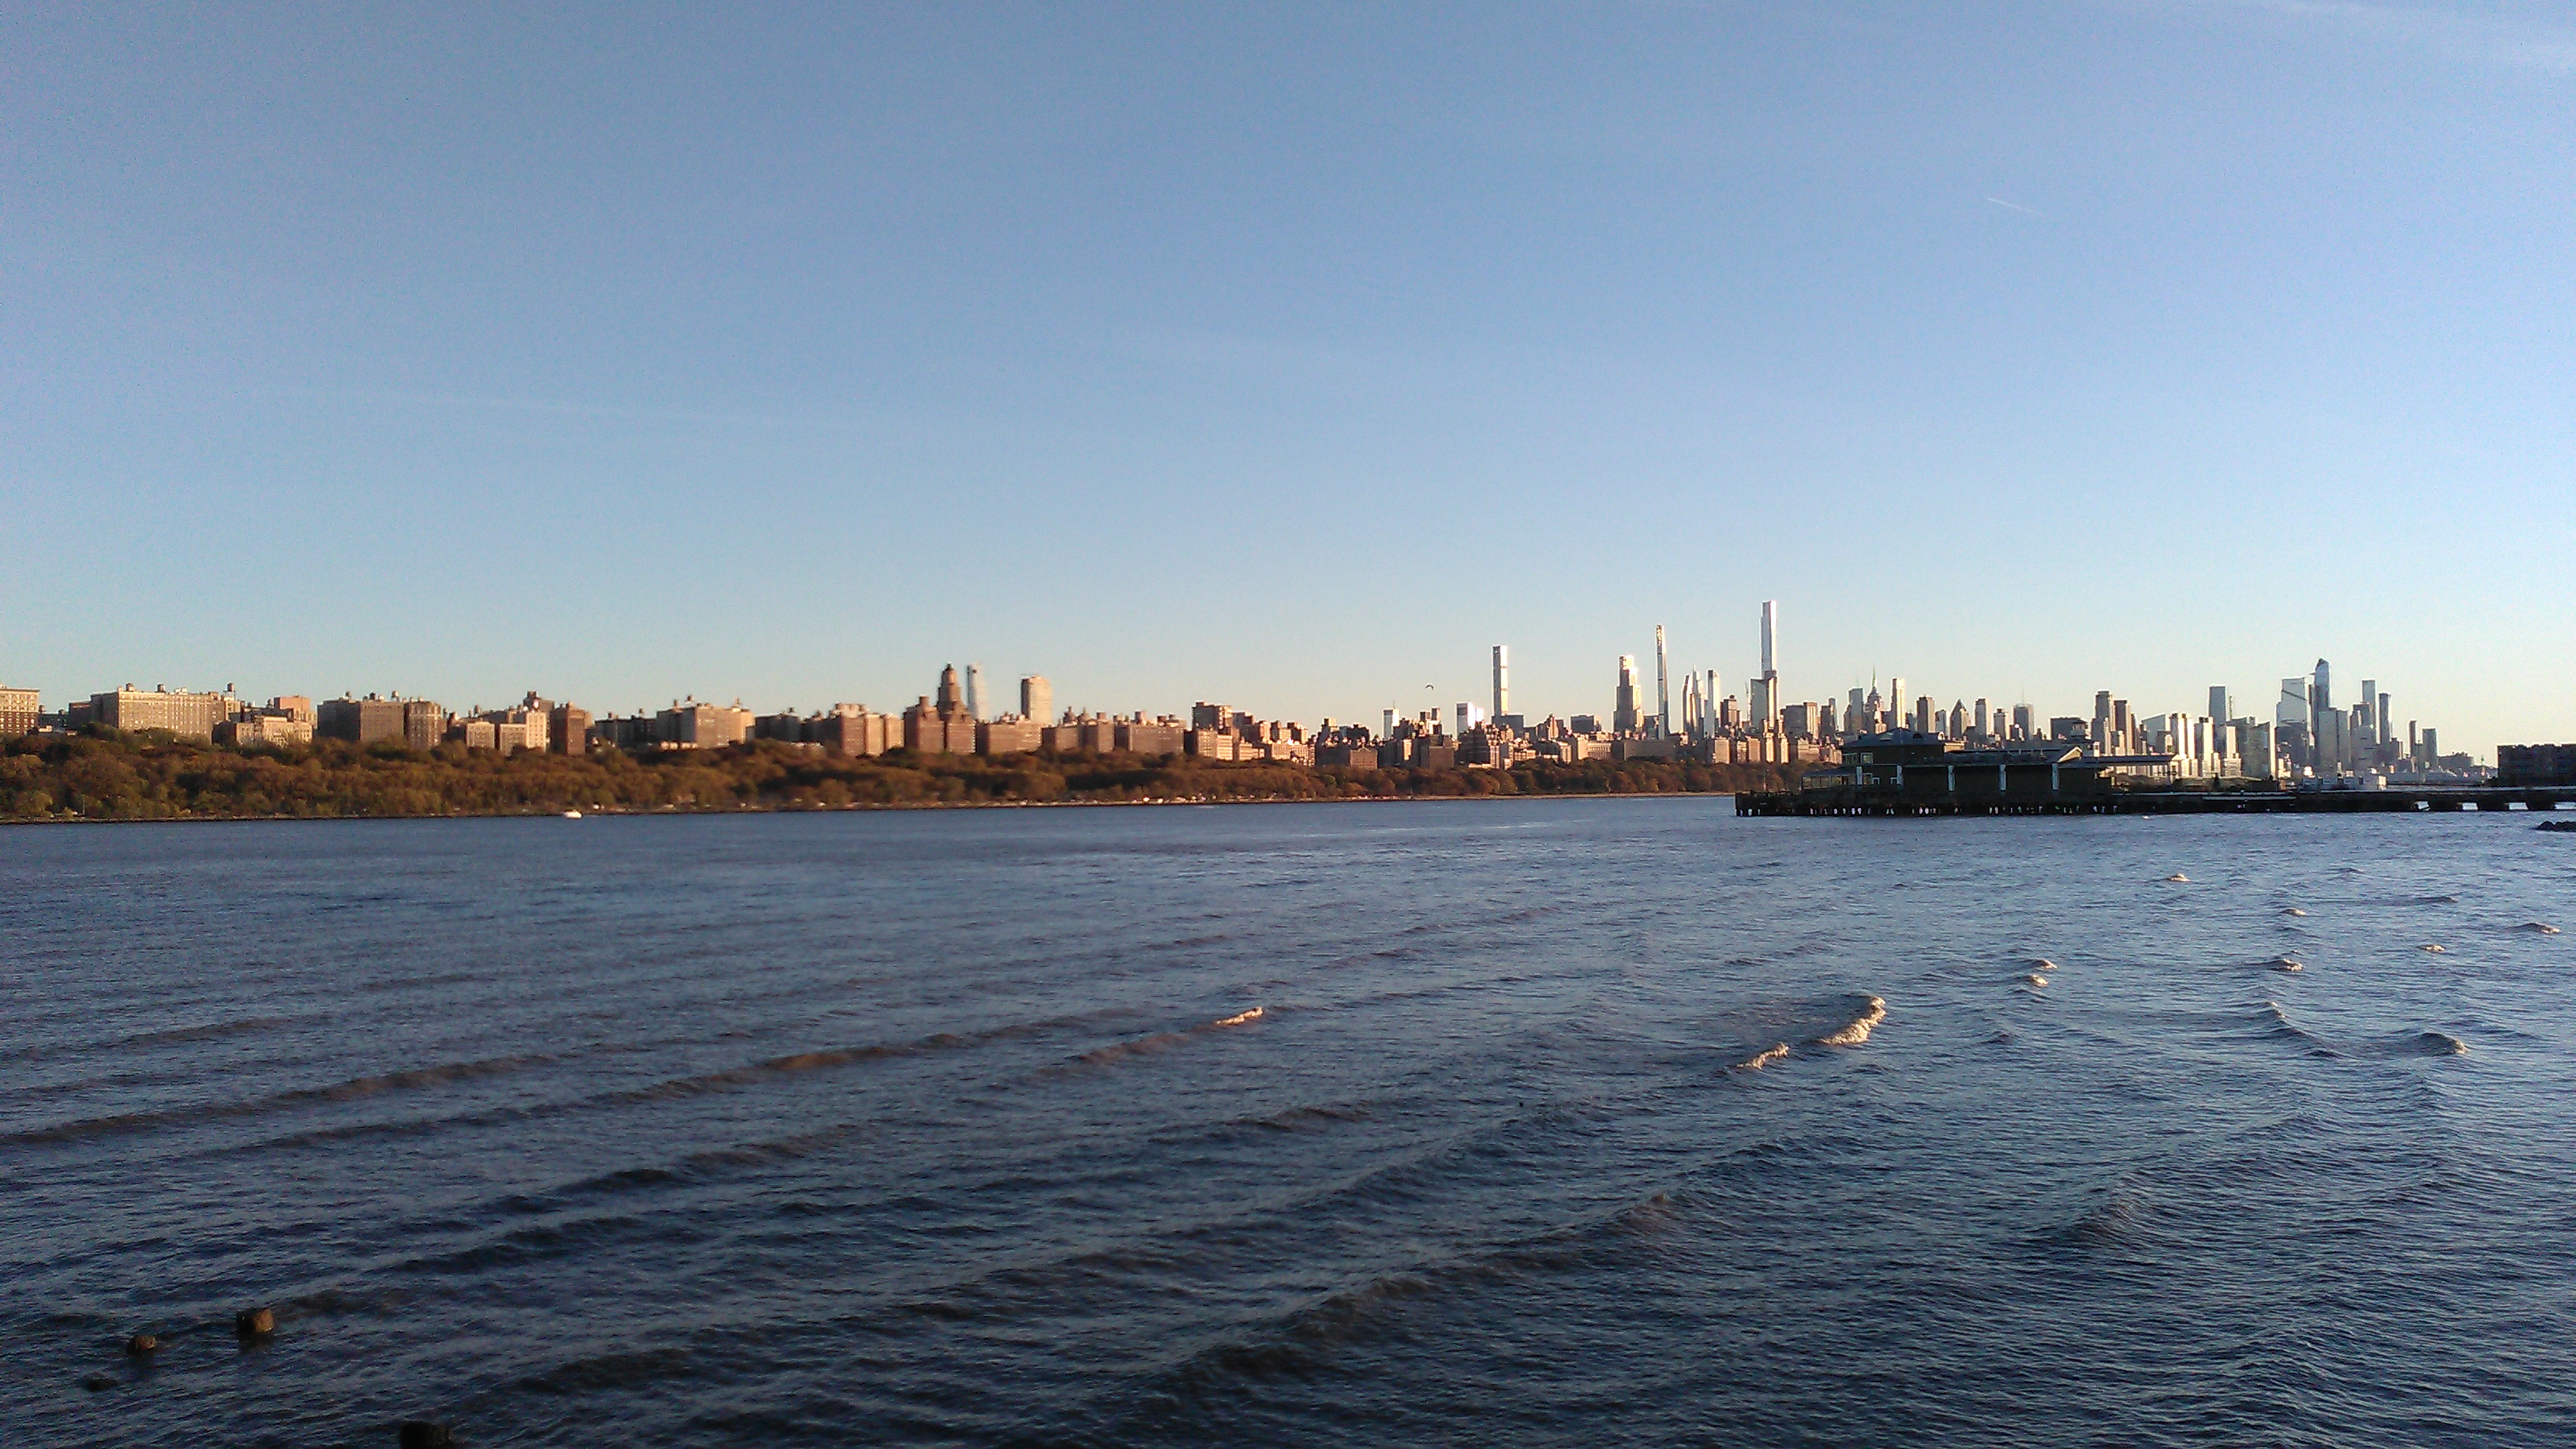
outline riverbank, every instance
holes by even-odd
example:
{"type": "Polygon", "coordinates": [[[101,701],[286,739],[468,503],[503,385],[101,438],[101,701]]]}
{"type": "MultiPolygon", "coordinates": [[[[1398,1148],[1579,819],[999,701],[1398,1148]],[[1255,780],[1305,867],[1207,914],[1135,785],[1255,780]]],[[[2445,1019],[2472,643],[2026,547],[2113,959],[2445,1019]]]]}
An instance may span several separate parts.
{"type": "Polygon", "coordinates": [[[503,755],[448,746],[426,751],[325,742],[287,750],[237,750],[143,734],[21,738],[0,748],[0,819],[8,822],[442,817],[598,813],[698,813],[830,809],[1735,793],[1788,788],[1801,766],[1640,761],[1518,765],[1510,769],[1358,769],[1109,754],[836,758],[774,742],[655,754],[503,755]]]}

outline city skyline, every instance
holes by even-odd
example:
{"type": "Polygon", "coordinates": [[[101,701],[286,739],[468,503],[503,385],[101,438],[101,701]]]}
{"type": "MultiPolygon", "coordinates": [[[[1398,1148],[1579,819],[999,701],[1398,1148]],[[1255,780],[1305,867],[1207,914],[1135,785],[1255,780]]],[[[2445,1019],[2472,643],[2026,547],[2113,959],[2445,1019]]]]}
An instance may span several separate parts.
{"type": "MultiPolygon", "coordinates": [[[[2461,755],[2491,764],[2497,748],[2534,740],[2475,741],[2453,730],[2444,749],[2429,744],[2445,726],[2445,717],[2387,689],[2364,677],[2355,697],[2368,738],[2359,752],[2347,733],[2354,723],[2334,690],[2330,660],[2319,656],[2309,674],[2283,677],[2269,713],[2252,705],[2259,692],[2217,682],[2180,709],[2112,687],[2094,690],[2090,712],[2060,713],[2054,701],[2007,697],[1979,688],[1971,694],[1931,690],[1899,673],[1836,690],[1802,686],[1780,666],[1778,601],[1765,599],[1758,615],[1757,671],[1745,674],[1742,692],[1726,689],[1719,669],[1684,668],[1678,697],[1670,689],[1667,627],[1654,624],[1656,696],[1647,698],[1637,656],[1620,654],[1604,703],[1526,711],[1512,702],[1509,643],[1488,645],[1486,695],[1453,700],[1432,681],[1416,699],[1394,699],[1374,711],[1306,715],[1250,709],[1246,718],[1283,720],[1307,727],[1383,724],[1387,735],[1398,721],[1427,720],[1462,737],[1489,720],[1522,731],[1542,721],[1599,720],[1602,732],[1693,739],[1779,728],[1791,738],[1844,737],[1886,726],[1961,737],[2047,738],[2051,724],[2090,719],[2096,748],[2128,741],[2131,727],[2206,726],[2210,733],[2188,752],[2235,753],[2219,732],[2236,722],[2261,726],[2267,754],[2279,729],[2284,755],[2318,749],[2344,769],[2363,766],[2368,745],[2421,737],[2435,755],[2461,755]]],[[[1019,719],[1042,725],[1079,719],[1174,719],[1182,707],[1165,701],[1067,702],[1057,711],[1054,682],[1041,673],[1019,678],[1017,704],[984,705],[981,663],[944,664],[937,696],[941,713],[979,722],[1019,719]]],[[[865,709],[890,717],[905,707],[899,694],[874,701],[847,692],[818,705],[734,699],[745,717],[865,709]]],[[[28,710],[79,703],[97,691],[46,691],[0,682],[28,710]]],[[[642,704],[580,711],[583,718],[651,718],[665,707],[642,704]]],[[[367,690],[365,698],[430,700],[425,692],[367,690]]],[[[670,696],[669,709],[721,700],[689,692],[670,696]]],[[[228,680],[219,694],[254,701],[259,695],[228,680]]],[[[459,711],[457,718],[501,713],[476,702],[459,711]]],[[[1201,690],[1189,708],[1205,712],[1210,692],[1201,690]]],[[[281,689],[276,694],[310,703],[312,695],[281,689]]],[[[528,690],[526,703],[540,705],[540,690],[528,690]]]]}
{"type": "Polygon", "coordinates": [[[643,705],[678,691],[788,703],[905,690],[925,657],[1049,675],[1098,705],[1206,690],[1274,715],[1359,717],[1422,691],[1475,700],[1490,642],[1511,640],[1524,710],[1592,702],[1603,653],[1645,655],[1664,621],[1676,664],[1755,674],[1739,601],[1777,598],[1794,642],[1793,693],[1820,698],[1890,672],[2044,702],[2082,701],[2106,679],[2178,707],[2221,679],[2254,694],[2318,654],[2406,680],[2467,741],[2565,737],[2576,717],[2576,592],[2553,520],[2576,457],[2568,238],[2576,232],[2567,22],[2220,1],[1834,16],[1730,5],[1482,12],[1002,11],[971,27],[931,13],[776,11],[731,18],[372,12],[317,30],[280,11],[33,11],[10,30],[0,300],[13,320],[0,463],[20,563],[0,578],[0,678],[90,689],[125,678],[509,699],[528,685],[643,705]]]}
{"type": "MultiPolygon", "coordinates": [[[[1469,684],[1464,671],[1427,665],[1416,673],[1450,674],[1459,684],[1430,679],[1399,686],[1377,701],[1338,708],[1300,709],[1276,707],[1257,679],[1242,687],[1221,688],[1176,679],[1132,693],[1105,683],[1077,684],[1050,703],[1079,714],[1185,710],[1190,701],[1179,697],[1234,699],[1266,718],[1367,720],[1392,707],[1402,718],[1437,705],[1445,714],[1461,702],[1473,702],[1484,718],[1513,713],[1532,719],[1597,713],[1607,721],[1617,709],[1615,680],[1604,686],[1604,658],[1630,662],[1638,671],[1636,709],[1643,723],[1660,717],[1638,653],[1588,656],[1580,661],[1541,661],[1537,671],[1549,693],[1535,705],[1522,645],[1488,643],[1477,648],[1486,660],[1485,677],[1469,684]],[[1498,705],[1507,693],[1513,702],[1507,710],[1498,705]]],[[[238,693],[243,698],[334,693],[353,698],[373,694],[507,705],[534,684],[553,685],[556,694],[602,701],[602,711],[649,713],[685,700],[739,700],[755,710],[825,708],[844,700],[897,709],[912,701],[902,676],[877,686],[829,682],[791,697],[782,692],[755,694],[690,684],[703,671],[676,660],[664,687],[619,695],[557,683],[583,674],[581,668],[542,670],[531,679],[482,687],[440,688],[424,680],[360,681],[320,691],[309,673],[242,683],[222,668],[142,683],[95,669],[77,679],[36,681],[0,672],[0,687],[37,688],[51,709],[118,686],[238,693]]],[[[1908,710],[1917,696],[1934,697],[1946,711],[1950,702],[1987,698],[2006,709],[2028,704],[2041,716],[2088,711],[2099,683],[2060,698],[2017,695],[1988,679],[1938,687],[1919,673],[1875,670],[1832,684],[1795,668],[1780,671],[1780,706],[1804,702],[1838,703],[1853,689],[1876,689],[1891,699],[1901,694],[1908,710]]],[[[1740,653],[1746,659],[1733,670],[1705,663],[1710,651],[1663,645],[1661,624],[1641,629],[1659,655],[1668,647],[1681,681],[1670,690],[1669,726],[1678,732],[1691,696],[1685,692],[1713,679],[1719,691],[1709,704],[1732,698],[1750,712],[1759,712],[1756,687],[1764,671],[1751,665],[1769,656],[1768,640],[1740,653]]],[[[2269,673],[2253,678],[2180,686],[2167,692],[2113,685],[2142,708],[2161,703],[2157,713],[2207,714],[2209,698],[2220,688],[2232,694],[2236,717],[2272,718],[2274,694],[2262,682],[2280,675],[2269,673]]],[[[959,670],[978,719],[1014,712],[1006,699],[988,704],[976,695],[984,665],[961,652],[937,656],[959,670]]],[[[2485,740],[2455,726],[2454,744],[2486,755],[2497,744],[2576,736],[2576,721],[2519,735],[2485,740]]],[[[2453,721],[2473,712],[2428,699],[2426,690],[2408,689],[2399,719],[2408,707],[2453,721]]],[[[1066,689],[1059,676],[1041,667],[994,667],[992,676],[1007,682],[1034,675],[1066,689]]],[[[2092,678],[2130,680],[2142,672],[2172,674],[2172,668],[2144,672],[2105,664],[2092,678]]],[[[1775,601],[1765,601],[1759,627],[1766,636],[1774,626],[1775,601]]],[[[2379,667],[2372,678],[2402,679],[2398,671],[2379,667]]],[[[1205,672],[1239,678],[1229,670],[1205,672]]]]}

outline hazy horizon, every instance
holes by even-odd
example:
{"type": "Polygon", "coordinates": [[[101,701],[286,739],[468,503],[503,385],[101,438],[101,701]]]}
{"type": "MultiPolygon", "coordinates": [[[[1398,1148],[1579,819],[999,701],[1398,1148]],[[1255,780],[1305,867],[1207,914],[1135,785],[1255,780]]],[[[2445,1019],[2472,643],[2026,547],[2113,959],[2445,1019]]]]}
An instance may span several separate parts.
{"type": "Polygon", "coordinates": [[[1198,698],[1301,721],[1485,701],[1488,646],[1509,643],[1520,713],[1607,712],[1615,662],[1670,629],[1673,663],[1743,695],[1763,599],[1780,600],[1784,696],[1818,701],[1900,675],[1911,692],[2088,715],[2094,690],[2197,715],[2214,683],[2266,720],[2279,680],[2330,659],[2341,704],[2369,677],[2455,751],[2576,736],[2576,589],[2566,573],[2576,235],[2576,21],[2541,6],[2107,0],[1934,15],[1780,7],[1246,8],[515,12],[22,10],[0,48],[0,296],[15,344],[0,359],[0,465],[18,557],[0,584],[0,679],[61,702],[124,683],[505,704],[530,688],[607,713],[693,695],[769,708],[908,704],[949,664],[982,663],[999,708],[1025,672],[1049,676],[1059,708],[1184,712],[1198,698]]]}

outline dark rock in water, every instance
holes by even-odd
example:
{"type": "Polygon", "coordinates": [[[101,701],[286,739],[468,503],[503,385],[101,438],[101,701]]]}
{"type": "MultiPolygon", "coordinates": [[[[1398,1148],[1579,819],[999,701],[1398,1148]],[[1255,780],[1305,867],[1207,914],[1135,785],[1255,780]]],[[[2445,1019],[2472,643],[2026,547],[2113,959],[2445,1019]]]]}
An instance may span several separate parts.
{"type": "Polygon", "coordinates": [[[2542,821],[2536,828],[2545,831],[2576,832],[2576,821],[2554,821],[2542,821]]]}
{"type": "Polygon", "coordinates": [[[451,1430],[445,1425],[430,1421],[405,1421],[398,1429],[397,1442],[400,1449],[451,1449],[455,1442],[451,1430]]]}
{"type": "Polygon", "coordinates": [[[266,1306],[242,1311],[236,1314],[234,1325],[237,1336],[246,1342],[261,1339],[273,1334],[275,1327],[274,1312],[266,1306]]]}
{"type": "Polygon", "coordinates": [[[104,1391],[116,1387],[120,1381],[114,1377],[104,1373],[97,1373],[85,1377],[81,1382],[84,1389],[93,1392],[104,1391]]]}
{"type": "Polygon", "coordinates": [[[125,1345],[125,1351],[130,1357],[142,1358],[158,1351],[161,1345],[156,1336],[149,1333],[137,1333],[129,1338],[125,1345]]]}

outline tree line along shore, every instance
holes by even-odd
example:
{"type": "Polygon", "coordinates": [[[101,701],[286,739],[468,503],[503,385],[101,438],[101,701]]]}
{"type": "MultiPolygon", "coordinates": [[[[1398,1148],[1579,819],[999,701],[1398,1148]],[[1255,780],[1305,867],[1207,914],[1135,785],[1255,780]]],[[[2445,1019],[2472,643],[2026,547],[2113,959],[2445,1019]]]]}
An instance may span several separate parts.
{"type": "Polygon", "coordinates": [[[176,739],[156,731],[129,733],[94,728],[79,735],[27,736],[0,746],[0,807],[9,821],[442,817],[588,812],[696,812],[1176,801],[1277,801],[1583,795],[1721,794],[1793,788],[1800,764],[1725,764],[1648,760],[1518,764],[1507,769],[1325,768],[1269,762],[1217,762],[1182,756],[1042,752],[998,757],[894,753],[871,757],[835,757],[777,742],[647,753],[497,754],[448,745],[427,750],[321,741],[309,746],[238,749],[176,739]]]}

